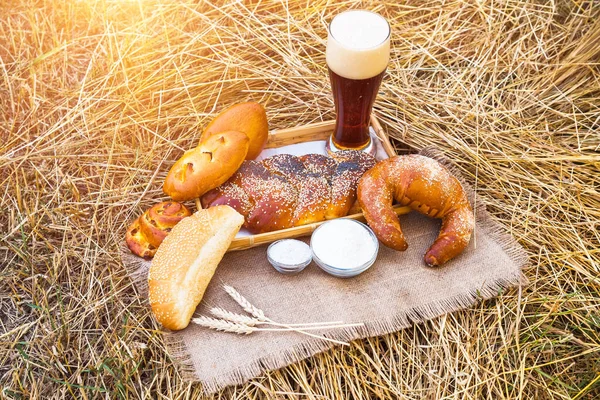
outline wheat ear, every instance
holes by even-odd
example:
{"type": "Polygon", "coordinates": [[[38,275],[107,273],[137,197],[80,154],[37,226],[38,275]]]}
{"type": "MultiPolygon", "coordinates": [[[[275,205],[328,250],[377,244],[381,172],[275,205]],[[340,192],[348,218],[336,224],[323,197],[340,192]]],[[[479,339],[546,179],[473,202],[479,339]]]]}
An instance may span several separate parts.
{"type": "Polygon", "coordinates": [[[233,299],[235,301],[247,312],[252,315],[260,321],[262,322],[267,321],[271,321],[265,316],[263,311],[254,306],[234,288],[228,285],[224,285],[224,289],[233,299]]]}
{"type": "Polygon", "coordinates": [[[221,319],[235,323],[242,324],[249,326],[255,326],[261,322],[259,319],[240,314],[238,314],[231,312],[219,307],[214,307],[210,309],[210,313],[216,317],[221,319]]]}
{"type": "Polygon", "coordinates": [[[226,332],[230,332],[240,334],[249,334],[257,330],[256,328],[242,324],[217,319],[204,316],[200,316],[192,319],[192,322],[200,326],[220,331],[226,332]]]}
{"type": "MultiPolygon", "coordinates": [[[[224,289],[230,296],[235,301],[247,312],[252,315],[261,322],[271,323],[272,324],[287,328],[286,330],[291,330],[305,335],[343,345],[349,346],[349,343],[325,337],[325,336],[314,334],[290,325],[276,323],[265,316],[263,311],[254,306],[234,288],[228,285],[223,285],[224,289]]],[[[258,328],[252,328],[255,330],[261,330],[258,328]]]]}

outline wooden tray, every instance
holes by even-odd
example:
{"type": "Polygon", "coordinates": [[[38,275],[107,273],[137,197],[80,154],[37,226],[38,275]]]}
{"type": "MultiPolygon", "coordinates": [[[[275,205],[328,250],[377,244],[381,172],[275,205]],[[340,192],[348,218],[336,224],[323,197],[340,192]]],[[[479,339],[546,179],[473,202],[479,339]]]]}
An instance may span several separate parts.
{"type": "MultiPolygon", "coordinates": [[[[327,140],[334,129],[335,121],[325,121],[286,129],[276,130],[270,133],[265,148],[275,148],[300,143],[312,141],[327,140]]],[[[325,221],[275,231],[253,235],[240,237],[236,237],[231,244],[228,251],[241,250],[273,242],[277,240],[288,238],[295,238],[309,235],[320,225],[325,221]]],[[[387,135],[374,115],[371,115],[371,125],[380,141],[388,157],[396,156],[396,152],[387,135]]],[[[398,215],[406,214],[410,211],[410,207],[396,206],[394,209],[398,215]]],[[[352,219],[364,221],[363,213],[359,213],[343,217],[352,219]]]]}

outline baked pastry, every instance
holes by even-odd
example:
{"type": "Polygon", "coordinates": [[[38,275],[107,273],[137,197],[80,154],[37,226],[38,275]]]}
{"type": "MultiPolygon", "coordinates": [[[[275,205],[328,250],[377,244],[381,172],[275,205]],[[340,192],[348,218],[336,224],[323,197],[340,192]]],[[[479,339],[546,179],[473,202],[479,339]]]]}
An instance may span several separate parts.
{"type": "Polygon", "coordinates": [[[442,219],[442,226],[438,237],[426,253],[424,259],[428,266],[438,266],[457,256],[467,247],[474,227],[474,219],[473,212],[466,195],[459,181],[445,168],[435,160],[421,155],[406,155],[393,157],[382,161],[362,176],[358,186],[358,200],[366,220],[380,241],[387,246],[403,252],[408,246],[400,226],[398,218],[391,207],[394,200],[403,205],[428,216],[442,219]]]}
{"type": "Polygon", "coordinates": [[[218,206],[200,210],[176,225],[159,248],[152,262],[149,273],[149,303],[156,318],[166,329],[179,330],[187,326],[209,283],[218,265],[244,221],[243,217],[229,206],[218,206]]]}
{"type": "Polygon", "coordinates": [[[249,145],[249,139],[246,134],[236,131],[226,131],[206,138],[194,149],[186,151],[183,155],[171,168],[163,185],[163,191],[173,199],[178,201],[191,200],[199,197],[211,189],[220,185],[233,175],[245,159],[249,145]]]}
{"type": "Polygon", "coordinates": [[[221,112],[205,129],[200,140],[203,140],[218,133],[232,130],[241,132],[246,134],[250,140],[248,152],[246,156],[246,160],[251,160],[256,158],[260,154],[266,143],[268,138],[268,124],[266,112],[263,106],[254,102],[247,102],[234,105],[221,112]]]}
{"type": "Polygon", "coordinates": [[[157,203],[146,211],[129,226],[126,233],[126,242],[130,250],[135,254],[141,257],[148,258],[153,257],[162,242],[176,224],[184,218],[191,215],[191,212],[182,204],[172,201],[157,203]]]}
{"type": "Polygon", "coordinates": [[[299,157],[287,154],[281,154],[270,157],[262,161],[245,161],[237,172],[224,184],[206,193],[201,199],[203,207],[209,207],[226,204],[232,207],[245,217],[244,227],[253,233],[263,233],[340,217],[347,215],[355,202],[358,181],[365,171],[375,165],[375,159],[366,153],[358,151],[343,151],[335,153],[333,157],[315,154],[310,154],[299,157]]]}

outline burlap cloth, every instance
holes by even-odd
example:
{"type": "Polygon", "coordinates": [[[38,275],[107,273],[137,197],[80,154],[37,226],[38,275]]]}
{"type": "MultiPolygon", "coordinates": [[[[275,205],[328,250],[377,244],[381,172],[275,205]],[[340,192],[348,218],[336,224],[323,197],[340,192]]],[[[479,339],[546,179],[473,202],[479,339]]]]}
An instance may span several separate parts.
{"type": "MultiPolygon", "coordinates": [[[[325,274],[313,261],[301,274],[291,276],[278,273],[266,259],[266,246],[225,254],[196,313],[210,316],[208,308],[217,306],[239,313],[245,313],[222,289],[223,284],[231,285],[273,320],[286,323],[330,321],[363,322],[365,326],[318,332],[328,337],[347,341],[390,333],[447,313],[470,306],[479,300],[497,296],[504,288],[525,283],[520,270],[528,262],[525,252],[500,225],[489,217],[480,200],[476,201],[473,191],[463,182],[476,209],[476,228],[470,244],[464,253],[441,268],[427,268],[423,261],[424,252],[434,242],[441,222],[413,213],[399,217],[410,247],[404,253],[391,250],[382,245],[375,263],[368,271],[354,278],[342,279],[325,274]]],[[[332,343],[293,332],[257,332],[247,335],[218,332],[191,324],[185,330],[164,334],[168,350],[179,366],[183,376],[193,381],[202,382],[205,393],[211,393],[230,385],[241,384],[267,371],[280,368],[331,348],[332,343]]],[[[123,260],[146,298],[147,272],[150,264],[124,251],[123,260]]],[[[445,162],[436,152],[426,150],[424,154],[445,162]]]]}

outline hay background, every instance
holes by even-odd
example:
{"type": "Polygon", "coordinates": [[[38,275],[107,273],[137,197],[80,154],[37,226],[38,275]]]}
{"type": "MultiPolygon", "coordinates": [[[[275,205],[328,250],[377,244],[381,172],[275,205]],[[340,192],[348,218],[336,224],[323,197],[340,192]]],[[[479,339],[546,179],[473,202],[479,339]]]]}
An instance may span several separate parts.
{"type": "Polygon", "coordinates": [[[277,1],[195,2],[168,0],[4,0],[0,10],[0,398],[194,398],[200,388],[185,383],[177,373],[157,329],[120,262],[119,249],[127,222],[162,197],[161,181],[172,162],[198,139],[202,127],[224,106],[251,98],[266,105],[272,129],[334,118],[324,56],[326,22],[337,12],[352,7],[370,8],[387,16],[394,30],[392,60],[375,110],[399,147],[437,146],[450,156],[488,204],[490,211],[527,250],[533,266],[524,272],[532,283],[527,288],[500,293],[498,298],[391,335],[357,342],[348,351],[336,349],[219,394],[221,398],[537,398],[597,398],[600,394],[600,181],[600,6],[596,1],[468,0],[380,2],[277,1]]]}

